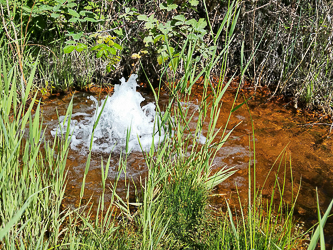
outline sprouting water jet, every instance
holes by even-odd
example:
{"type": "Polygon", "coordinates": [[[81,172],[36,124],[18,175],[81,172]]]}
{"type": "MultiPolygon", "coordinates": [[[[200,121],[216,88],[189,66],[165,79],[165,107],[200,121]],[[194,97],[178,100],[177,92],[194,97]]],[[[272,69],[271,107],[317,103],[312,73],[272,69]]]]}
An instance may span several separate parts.
{"type": "MultiPolygon", "coordinates": [[[[128,147],[129,151],[141,151],[141,145],[143,150],[149,150],[152,144],[152,140],[156,144],[164,139],[164,131],[158,131],[156,120],[160,118],[156,116],[155,107],[155,103],[149,103],[141,108],[140,104],[146,99],[140,93],[136,92],[137,83],[136,81],[137,75],[133,74],[126,83],[124,78],[121,79],[121,85],[116,85],[112,96],[106,99],[102,100],[99,106],[97,100],[93,96],[87,97],[95,102],[96,109],[92,117],[87,114],[81,113],[73,114],[72,117],[83,116],[83,119],[79,121],[74,119],[71,120],[70,124],[71,140],[70,145],[73,150],[81,150],[83,153],[89,149],[93,128],[95,122],[100,114],[100,119],[94,131],[92,151],[104,153],[109,153],[112,151],[122,151],[126,146],[126,142],[128,137],[128,147]],[[102,109],[105,101],[106,102],[103,112],[102,109]]],[[[54,137],[57,133],[66,134],[67,122],[63,122],[66,117],[60,116],[60,126],[50,132],[54,137]]]]}

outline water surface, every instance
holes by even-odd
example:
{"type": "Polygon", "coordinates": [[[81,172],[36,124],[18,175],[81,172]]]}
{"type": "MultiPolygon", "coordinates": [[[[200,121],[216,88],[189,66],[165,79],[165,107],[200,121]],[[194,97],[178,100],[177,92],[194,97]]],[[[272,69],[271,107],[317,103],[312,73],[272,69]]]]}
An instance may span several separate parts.
{"type": "MultiPolygon", "coordinates": [[[[296,215],[308,225],[312,225],[317,222],[316,201],[316,187],[318,191],[321,209],[325,209],[333,197],[333,141],[328,126],[306,125],[314,122],[311,118],[277,102],[265,102],[266,98],[256,97],[249,100],[249,107],[254,125],[255,141],[256,185],[261,188],[269,172],[280,153],[286,148],[288,169],[291,161],[294,186],[290,184],[290,169],[287,170],[287,185],[285,191],[287,202],[291,197],[293,191],[295,196],[300,188],[296,211],[296,215]]],[[[233,167],[238,170],[236,174],[213,190],[215,195],[212,201],[216,206],[223,206],[226,197],[233,205],[238,203],[237,188],[242,200],[246,203],[248,188],[248,170],[250,158],[253,168],[253,156],[250,151],[253,151],[252,130],[250,115],[245,105],[233,113],[227,129],[232,129],[238,122],[243,122],[236,127],[230,138],[217,154],[214,163],[213,170],[216,171],[223,167],[233,167]]],[[[68,182],[66,191],[65,206],[75,207],[78,203],[82,180],[86,163],[87,153],[70,149],[67,163],[68,169],[68,182]]],[[[92,197],[91,202],[98,203],[98,197],[102,193],[101,182],[101,156],[105,166],[108,155],[94,152],[86,182],[85,201],[92,197]]],[[[58,126],[56,109],[59,115],[64,115],[72,96],[66,95],[45,100],[43,107],[43,118],[47,126],[46,139],[53,139],[50,131],[58,126]]],[[[126,180],[132,180],[137,183],[146,176],[147,170],[143,156],[141,152],[133,152],[128,156],[126,177],[122,175],[116,192],[124,197],[127,191],[124,184],[126,180]]],[[[94,102],[87,96],[93,96],[97,99],[106,97],[92,93],[83,92],[74,94],[73,104],[73,113],[81,113],[93,116],[95,106],[94,102]]],[[[217,127],[225,126],[226,120],[232,107],[235,91],[228,91],[223,98],[223,109],[219,118],[217,127]]],[[[112,183],[118,174],[118,166],[119,154],[115,153],[111,155],[110,169],[107,183],[112,183]]],[[[274,177],[279,164],[274,165],[271,175],[267,180],[264,187],[263,194],[269,197],[275,181],[274,177]]],[[[189,107],[193,113],[198,108],[197,104],[201,97],[199,91],[194,91],[189,107]]],[[[140,90],[145,99],[144,104],[154,101],[153,95],[145,89],[140,90]]],[[[168,102],[168,95],[165,91],[161,96],[160,107],[166,106],[168,102]]],[[[328,233],[333,232],[333,223],[331,219],[326,226],[328,233]]],[[[134,199],[134,187],[130,193],[130,199],[134,199]]],[[[245,101],[241,95],[238,99],[237,104],[245,101]]],[[[279,176],[281,184],[283,180],[283,170],[279,176]]],[[[106,196],[106,201],[110,200],[110,191],[106,196]]],[[[333,244],[332,237],[328,243],[333,244]]],[[[79,115],[74,119],[80,119],[79,115]]]]}

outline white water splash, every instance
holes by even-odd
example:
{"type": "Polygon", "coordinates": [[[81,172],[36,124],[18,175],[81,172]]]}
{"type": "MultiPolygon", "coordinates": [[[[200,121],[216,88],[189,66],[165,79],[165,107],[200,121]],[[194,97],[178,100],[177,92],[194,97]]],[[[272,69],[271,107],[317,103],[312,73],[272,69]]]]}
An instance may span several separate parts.
{"type": "MultiPolygon", "coordinates": [[[[122,77],[120,85],[115,85],[114,94],[106,100],[102,100],[99,107],[98,102],[93,96],[87,97],[95,102],[96,108],[94,115],[90,117],[86,114],[73,114],[72,117],[83,116],[83,120],[71,120],[70,129],[72,135],[71,144],[71,148],[75,150],[81,150],[85,151],[89,149],[93,127],[105,102],[105,106],[100,118],[99,122],[95,129],[94,134],[92,150],[98,152],[109,153],[114,150],[119,151],[126,147],[126,136],[129,135],[128,146],[129,151],[140,151],[142,146],[143,150],[148,150],[151,146],[153,139],[155,144],[164,139],[164,131],[157,132],[156,116],[155,118],[155,104],[149,103],[141,108],[140,103],[145,100],[141,94],[135,91],[137,86],[136,80],[137,76],[133,74],[127,82],[122,77]],[[138,137],[140,141],[139,145],[138,137]]],[[[61,131],[64,135],[67,128],[66,123],[50,132],[54,136],[61,131]]],[[[63,124],[64,115],[60,119],[61,124],[63,124]]]]}

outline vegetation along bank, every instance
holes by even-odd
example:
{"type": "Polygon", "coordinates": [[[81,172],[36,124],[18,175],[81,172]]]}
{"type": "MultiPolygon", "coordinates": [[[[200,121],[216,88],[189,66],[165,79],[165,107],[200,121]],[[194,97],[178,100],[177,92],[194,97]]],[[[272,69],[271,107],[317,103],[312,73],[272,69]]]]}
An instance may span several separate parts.
{"type": "MultiPolygon", "coordinates": [[[[0,76],[0,247],[6,249],[18,248],[23,249],[103,249],[107,248],[136,249],[315,249],[318,242],[322,247],[326,244],[323,229],[333,203],[324,211],[318,213],[318,223],[310,234],[301,230],[293,218],[296,192],[290,202],[262,199],[262,191],[256,184],[255,138],[251,139],[251,156],[249,160],[248,197],[236,211],[227,205],[226,211],[211,212],[208,198],[214,188],[233,175],[235,169],[221,169],[213,172],[214,158],[235,129],[228,127],[229,118],[221,128],[217,126],[224,93],[234,78],[238,77],[240,83],[250,82],[253,88],[268,86],[272,96],[281,95],[293,99],[293,106],[317,110],[332,116],[332,14],[332,2],[327,0],[305,1],[297,0],[211,1],[191,0],[159,1],[27,0],[0,0],[1,25],[0,36],[1,51],[0,76]],[[64,134],[45,141],[41,105],[36,99],[36,94],[66,92],[71,89],[83,90],[93,86],[112,87],[123,76],[127,79],[135,72],[152,90],[158,105],[161,87],[169,89],[168,103],[163,109],[156,105],[157,119],[153,132],[164,133],[163,143],[152,144],[151,148],[143,153],[148,176],[137,183],[135,201],[117,195],[117,184],[126,173],[128,146],[124,147],[122,154],[118,154],[117,175],[111,187],[107,187],[110,162],[101,160],[101,195],[93,217],[84,201],[87,175],[93,156],[93,135],[87,153],[78,206],[72,209],[64,208],[63,201],[65,196],[67,171],[66,164],[70,150],[72,103],[68,106],[63,122],[64,134]],[[194,119],[183,104],[191,101],[192,88],[199,78],[203,82],[194,127],[187,126],[194,119]],[[219,85],[212,87],[212,77],[219,77],[219,85]],[[204,128],[206,140],[201,144],[200,138],[204,128]],[[208,128],[203,126],[204,121],[208,121],[208,128]]],[[[285,182],[277,178],[271,196],[278,192],[283,198],[285,182]]],[[[229,112],[230,116],[239,108],[235,100],[229,112]]],[[[281,169],[288,169],[286,161],[280,161],[281,169]]],[[[99,116],[91,131],[94,135],[99,116]]],[[[106,160],[113,155],[102,155],[106,160]]]]}

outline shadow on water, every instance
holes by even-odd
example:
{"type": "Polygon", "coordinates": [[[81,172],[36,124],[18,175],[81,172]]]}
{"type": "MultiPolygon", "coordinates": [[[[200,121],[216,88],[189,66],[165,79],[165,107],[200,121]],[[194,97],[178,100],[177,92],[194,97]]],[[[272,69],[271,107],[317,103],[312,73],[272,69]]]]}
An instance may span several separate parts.
{"type": "MultiPolygon", "coordinates": [[[[307,227],[314,225],[317,221],[316,200],[316,188],[317,186],[320,202],[320,206],[324,211],[333,197],[333,141],[327,126],[300,126],[311,122],[310,118],[285,107],[280,104],[272,102],[266,103],[260,98],[253,98],[248,102],[255,128],[257,185],[262,186],[270,169],[280,153],[287,145],[287,153],[291,155],[291,159],[294,182],[294,194],[301,188],[296,207],[295,214],[300,220],[305,222],[307,227]]],[[[228,129],[233,128],[238,122],[243,121],[234,131],[231,137],[222,149],[217,153],[213,167],[216,171],[224,166],[233,167],[238,170],[236,174],[220,185],[214,191],[212,202],[217,206],[224,206],[226,197],[233,204],[238,204],[237,186],[241,200],[246,201],[248,189],[248,166],[250,158],[249,142],[252,131],[250,118],[247,108],[244,106],[233,113],[228,129]]],[[[78,205],[82,180],[86,163],[87,152],[70,150],[67,163],[68,169],[68,181],[64,206],[74,207],[78,205]]],[[[85,202],[92,196],[91,202],[98,205],[98,198],[102,194],[101,181],[101,156],[105,166],[108,156],[100,153],[93,153],[90,168],[86,179],[85,202]]],[[[124,198],[128,189],[124,185],[126,180],[132,180],[136,183],[145,178],[147,171],[142,152],[133,152],[128,156],[126,178],[123,173],[117,187],[117,193],[124,198]]],[[[59,115],[64,115],[72,96],[68,95],[44,101],[43,109],[44,125],[47,125],[46,139],[53,140],[50,131],[57,126],[57,108],[59,115]]],[[[73,109],[73,113],[85,113],[92,116],[95,108],[94,102],[86,97],[93,95],[98,98],[95,93],[75,93],[73,109]]],[[[230,110],[231,110],[234,93],[230,90],[223,98],[223,111],[216,127],[224,126],[230,110]]],[[[112,153],[107,183],[113,182],[118,174],[118,166],[119,154],[112,153]]],[[[263,195],[269,197],[274,184],[274,169],[263,190],[263,195]]],[[[333,220],[329,219],[325,228],[327,232],[326,242],[333,246],[333,238],[328,238],[328,235],[333,235],[333,220]]],[[[194,112],[198,108],[196,100],[200,100],[200,92],[194,92],[192,100],[188,107],[194,112]]],[[[144,104],[154,100],[152,94],[143,89],[142,94],[146,99],[144,104]]],[[[161,108],[168,103],[168,93],[162,93],[160,101],[161,108]]],[[[291,197],[292,189],[289,181],[286,190],[286,197],[291,197]]],[[[130,200],[135,199],[134,188],[132,184],[130,195],[130,200]]],[[[106,202],[110,200],[110,192],[105,196],[106,202]]],[[[243,102],[243,98],[239,98],[238,103],[243,102]]],[[[283,178],[282,174],[279,178],[283,178]]]]}

